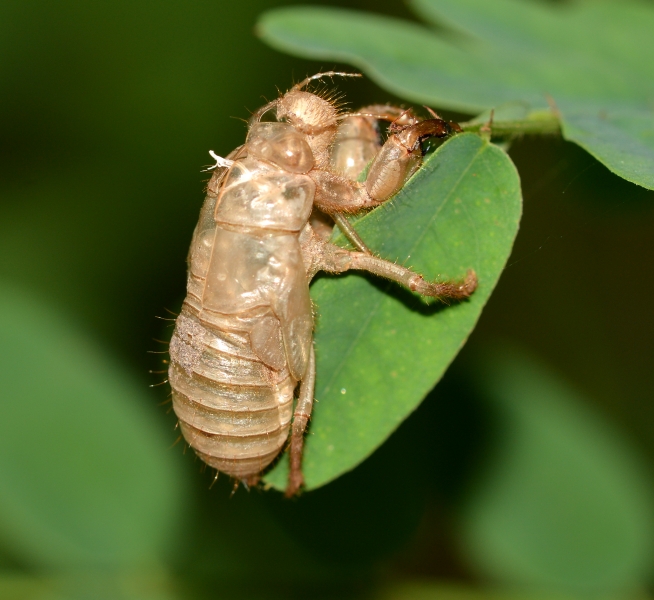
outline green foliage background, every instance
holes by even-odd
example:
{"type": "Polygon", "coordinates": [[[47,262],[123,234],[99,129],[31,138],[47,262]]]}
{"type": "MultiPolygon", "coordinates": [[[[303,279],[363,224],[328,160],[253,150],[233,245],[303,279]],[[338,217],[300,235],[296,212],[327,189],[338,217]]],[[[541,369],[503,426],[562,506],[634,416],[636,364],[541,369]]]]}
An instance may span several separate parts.
{"type": "MultiPolygon", "coordinates": [[[[351,60],[365,70],[368,64],[349,55],[320,55],[322,63],[293,58],[268,48],[253,35],[261,12],[294,3],[263,1],[235,4],[188,2],[43,3],[30,0],[0,4],[0,466],[0,598],[374,597],[378,598],[646,598],[653,579],[652,464],[654,441],[652,313],[654,210],[651,161],[653,41],[644,32],[654,10],[648,2],[620,11],[612,31],[634,32],[602,44],[609,32],[602,20],[560,21],[555,29],[545,16],[533,31],[515,2],[491,0],[483,12],[464,14],[468,3],[414,1],[423,16],[437,21],[434,52],[420,54],[408,41],[401,52],[428,66],[443,64],[450,75],[423,99],[461,121],[501,101],[520,100],[534,108],[566,78],[577,78],[583,93],[561,102],[565,135],[640,187],[615,175],[578,146],[555,136],[514,140],[508,153],[520,172],[525,207],[521,228],[508,264],[469,341],[439,385],[377,451],[352,471],[290,503],[274,491],[231,492],[231,483],[221,480],[209,490],[212,476],[175,442],[174,420],[165,410],[166,386],[147,387],[162,380],[160,358],[170,329],[166,309],[177,310],[184,294],[186,248],[200,207],[209,148],[224,156],[243,140],[247,112],[306,74],[351,60]],[[594,138],[585,106],[603,91],[625,110],[594,138]],[[588,63],[576,70],[566,43],[587,59],[603,50],[617,78],[589,77],[588,63]],[[470,31],[493,44],[474,56],[456,30],[470,31]],[[625,135],[641,161],[628,174],[620,170],[625,135]],[[526,80],[519,75],[536,55],[539,67],[526,80]],[[538,72],[555,74],[540,90],[538,72]],[[446,19],[436,19],[427,7],[437,6],[446,19]]],[[[353,466],[393,431],[452,358],[456,344],[444,356],[385,338],[384,359],[394,350],[407,386],[371,381],[372,412],[349,416],[373,442],[345,445],[360,457],[314,481],[317,486],[353,466]]],[[[319,281],[325,319],[345,313],[328,295],[389,292],[357,277],[319,281]]],[[[379,247],[399,257],[404,234],[392,232],[393,217],[404,219],[400,203],[362,226],[379,247]]],[[[407,102],[367,80],[338,82],[354,106],[381,101],[407,102]]],[[[397,3],[358,1],[338,4],[419,23],[415,14],[397,3]]],[[[443,230],[449,249],[468,234],[453,218],[443,230]]],[[[325,430],[344,430],[329,399],[323,398],[325,430]]],[[[381,62],[392,40],[376,34],[373,57],[381,62]]],[[[455,138],[430,161],[455,160],[455,138]]],[[[370,73],[394,92],[418,93],[370,73]]],[[[415,256],[416,265],[430,269],[431,251],[415,256]]],[[[320,448],[319,412],[309,447],[320,448]]],[[[399,293],[387,303],[417,308],[399,293]]],[[[459,265],[473,261],[464,245],[459,265]]],[[[323,346],[339,347],[339,340],[325,337],[323,346]]]]}

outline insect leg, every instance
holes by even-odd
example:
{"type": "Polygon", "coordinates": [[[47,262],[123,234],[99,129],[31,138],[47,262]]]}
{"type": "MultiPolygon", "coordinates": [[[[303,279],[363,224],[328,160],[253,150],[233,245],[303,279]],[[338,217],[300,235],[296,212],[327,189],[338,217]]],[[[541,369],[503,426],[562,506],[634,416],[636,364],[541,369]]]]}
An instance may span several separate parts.
{"type": "Polygon", "coordinates": [[[460,281],[436,281],[432,282],[425,280],[423,276],[406,267],[369,254],[348,251],[326,242],[322,247],[318,261],[317,270],[322,270],[334,273],[340,273],[350,270],[363,270],[396,282],[410,290],[425,296],[438,298],[444,300],[451,299],[460,300],[468,298],[475,290],[478,284],[476,273],[472,270],[468,271],[464,280],[460,281]]]}
{"type": "Polygon", "coordinates": [[[360,237],[356,230],[343,214],[339,213],[333,213],[331,216],[342,232],[345,236],[353,245],[359,251],[367,254],[371,254],[371,252],[360,237]]]}
{"type": "Polygon", "coordinates": [[[363,107],[354,113],[349,114],[348,116],[359,116],[370,117],[379,120],[391,122],[401,126],[412,125],[420,121],[420,120],[414,113],[412,109],[404,109],[400,107],[388,104],[380,105],[375,104],[363,107]]]}
{"type": "Polygon", "coordinates": [[[361,73],[351,73],[332,71],[328,71],[326,72],[322,72],[306,78],[302,81],[295,85],[292,89],[295,90],[300,90],[306,87],[311,82],[322,78],[329,77],[339,76],[346,77],[362,77],[361,73]]]}
{"type": "Polygon", "coordinates": [[[468,271],[464,280],[460,281],[429,282],[421,275],[404,266],[376,257],[357,252],[352,252],[350,269],[367,271],[374,274],[394,281],[413,291],[425,296],[446,299],[466,299],[475,291],[478,283],[476,273],[472,270],[468,271]]]}
{"type": "Polygon", "coordinates": [[[313,407],[316,368],[314,348],[312,343],[309,360],[306,374],[300,385],[300,392],[295,410],[291,433],[290,452],[290,470],[288,483],[285,494],[289,498],[297,493],[304,482],[301,465],[304,441],[304,433],[313,407]]]}

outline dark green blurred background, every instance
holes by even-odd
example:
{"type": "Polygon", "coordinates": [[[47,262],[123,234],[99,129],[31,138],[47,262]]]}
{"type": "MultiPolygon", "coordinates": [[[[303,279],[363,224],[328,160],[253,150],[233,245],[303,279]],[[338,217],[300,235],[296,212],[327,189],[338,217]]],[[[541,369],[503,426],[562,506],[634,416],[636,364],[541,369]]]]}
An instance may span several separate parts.
{"type": "MultiPolygon", "coordinates": [[[[147,372],[161,369],[161,343],[170,336],[167,310],[177,311],[184,296],[186,252],[202,200],[210,149],[224,156],[243,141],[248,113],[299,79],[322,68],[349,67],[298,60],[270,50],[254,37],[253,26],[261,11],[293,2],[32,2],[0,3],[0,322],[0,395],[3,409],[0,446],[0,596],[49,598],[306,597],[473,598],[466,589],[537,589],[543,592],[641,597],[653,580],[651,481],[654,452],[654,321],[650,315],[654,290],[654,193],[620,180],[576,146],[554,139],[521,139],[509,151],[523,180],[524,220],[509,264],[471,339],[442,384],[375,455],[350,474],[295,501],[283,501],[276,492],[240,491],[230,500],[231,483],[222,480],[209,491],[212,475],[177,444],[173,418],[165,410],[166,386],[146,388],[166,376],[147,372]],[[541,395],[546,418],[514,408],[531,395],[541,395]],[[147,428],[143,442],[123,423],[122,414],[147,428]],[[110,533],[116,539],[96,553],[110,533]]],[[[367,81],[338,82],[353,105],[399,100],[367,81]]],[[[395,2],[330,2],[412,19],[410,12],[395,2]]]]}

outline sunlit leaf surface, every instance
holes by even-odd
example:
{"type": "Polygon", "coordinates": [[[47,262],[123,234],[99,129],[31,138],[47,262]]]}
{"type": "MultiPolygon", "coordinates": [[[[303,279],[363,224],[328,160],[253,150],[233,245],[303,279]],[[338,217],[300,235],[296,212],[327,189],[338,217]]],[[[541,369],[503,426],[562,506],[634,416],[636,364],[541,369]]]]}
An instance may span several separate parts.
{"type": "Polygon", "coordinates": [[[517,0],[414,0],[409,4],[423,19],[439,28],[435,30],[405,21],[349,10],[305,7],[273,10],[262,17],[258,31],[265,41],[277,48],[309,58],[347,62],[357,66],[382,86],[409,100],[471,113],[512,101],[524,101],[538,110],[551,104],[561,114],[564,136],[585,148],[612,171],[630,181],[654,190],[654,111],[651,103],[654,92],[653,36],[654,10],[643,2],[598,2],[572,3],[555,7],[542,3],[517,0]]]}
{"type": "MultiPolygon", "coordinates": [[[[355,275],[321,278],[311,289],[318,312],[316,338],[318,369],[315,407],[304,459],[304,470],[308,489],[318,487],[357,465],[377,448],[433,387],[466,340],[499,277],[513,245],[521,212],[521,196],[518,176],[507,154],[473,134],[462,134],[449,141],[438,150],[392,202],[368,214],[356,224],[364,240],[383,257],[410,265],[430,278],[462,278],[471,267],[477,272],[480,286],[469,301],[447,306],[440,304],[427,305],[418,298],[388,282],[355,275]]],[[[284,462],[266,478],[279,488],[285,486],[285,466],[284,462]]]]}

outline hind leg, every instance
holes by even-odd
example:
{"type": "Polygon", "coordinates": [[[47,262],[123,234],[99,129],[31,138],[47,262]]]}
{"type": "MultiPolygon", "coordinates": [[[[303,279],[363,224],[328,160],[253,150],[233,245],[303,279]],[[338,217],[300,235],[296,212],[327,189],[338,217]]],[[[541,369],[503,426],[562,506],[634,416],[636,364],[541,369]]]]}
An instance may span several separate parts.
{"type": "Polygon", "coordinates": [[[297,494],[304,482],[301,465],[304,441],[304,435],[313,406],[316,368],[314,348],[312,343],[307,372],[300,385],[300,391],[295,410],[291,433],[290,450],[290,469],[288,483],[285,494],[289,498],[297,494]]]}

